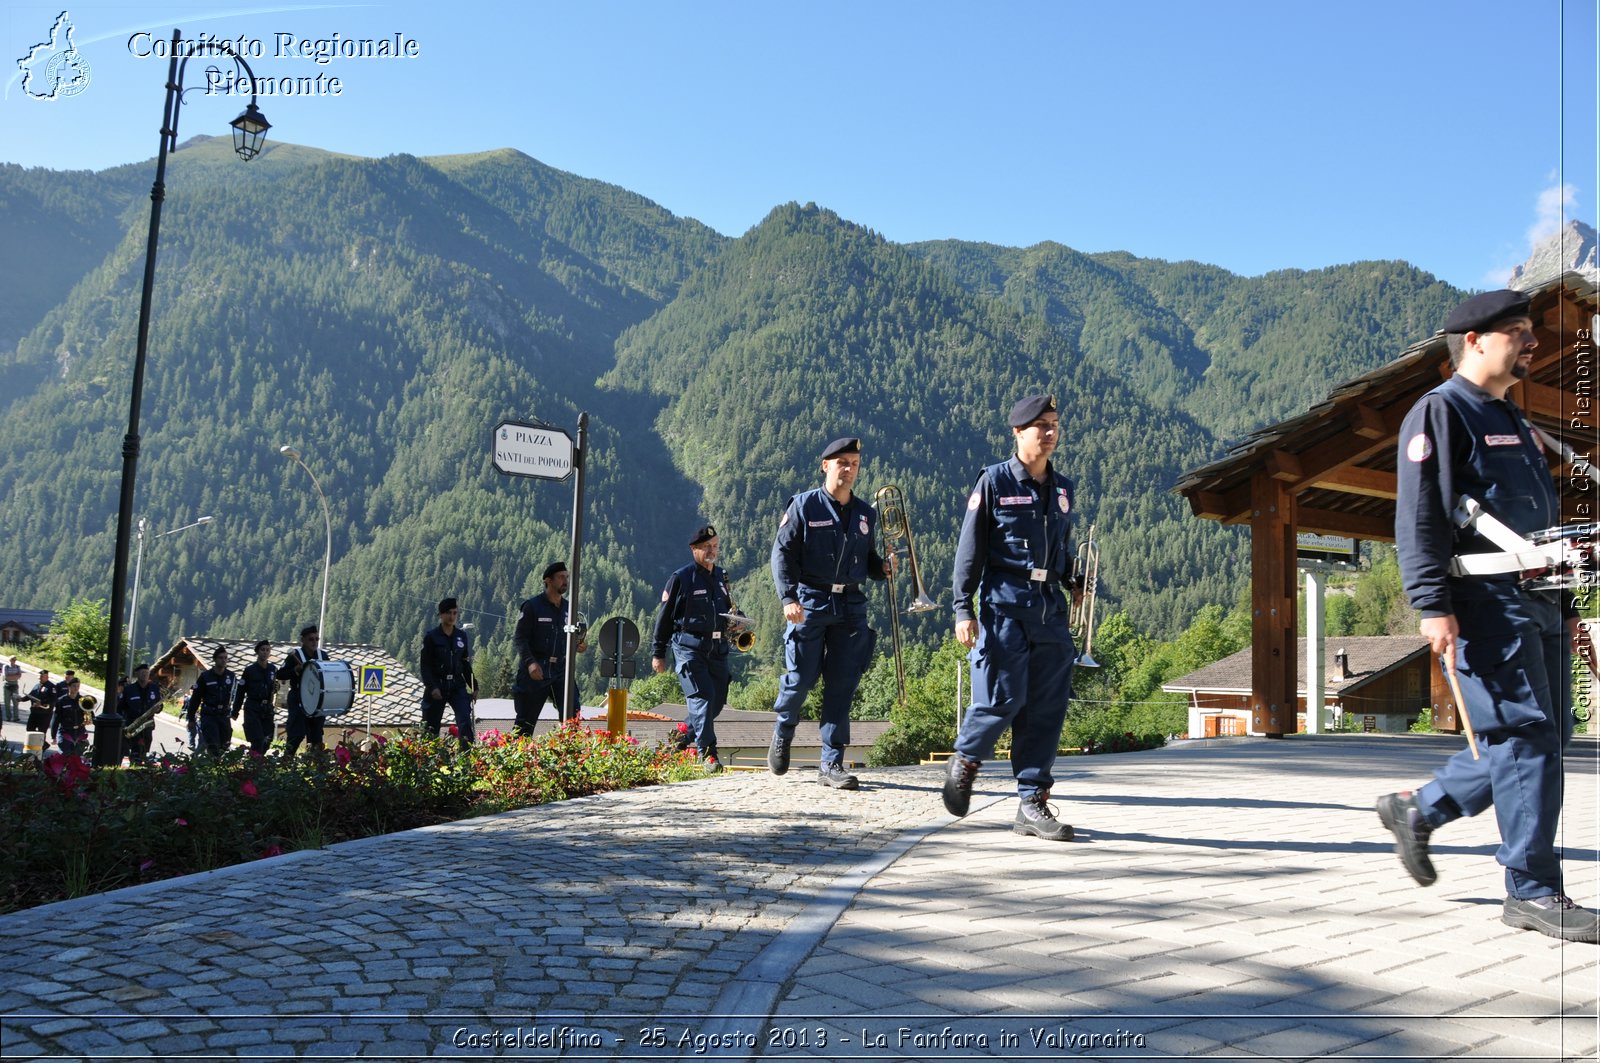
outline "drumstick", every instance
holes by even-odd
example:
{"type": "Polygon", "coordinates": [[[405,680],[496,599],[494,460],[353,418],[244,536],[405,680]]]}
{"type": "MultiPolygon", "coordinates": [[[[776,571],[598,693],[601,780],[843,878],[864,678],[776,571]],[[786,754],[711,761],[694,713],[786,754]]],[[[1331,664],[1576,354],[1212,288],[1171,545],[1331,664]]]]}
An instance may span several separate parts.
{"type": "Polygon", "coordinates": [[[1445,657],[1446,673],[1458,710],[1459,717],[1463,725],[1468,743],[1474,760],[1481,759],[1476,743],[1475,735],[1467,708],[1458,681],[1454,653],[1445,657]]]}

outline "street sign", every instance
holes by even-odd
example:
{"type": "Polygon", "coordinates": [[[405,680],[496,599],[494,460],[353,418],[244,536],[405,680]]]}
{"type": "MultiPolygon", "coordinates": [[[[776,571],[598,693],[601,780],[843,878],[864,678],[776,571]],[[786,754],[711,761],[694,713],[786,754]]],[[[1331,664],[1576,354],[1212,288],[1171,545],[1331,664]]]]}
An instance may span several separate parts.
{"type": "Polygon", "coordinates": [[[637,670],[636,662],[632,659],[639,646],[640,636],[637,626],[630,620],[624,617],[613,617],[602,624],[600,631],[599,641],[600,655],[600,673],[602,678],[633,679],[637,670]]]}
{"type": "Polygon", "coordinates": [[[363,695],[382,696],[385,692],[386,667],[382,666],[361,666],[359,693],[363,695]]]}
{"type": "Polygon", "coordinates": [[[492,436],[493,463],[496,469],[505,474],[552,480],[564,480],[571,474],[573,466],[573,440],[564,430],[547,425],[503,420],[495,426],[492,436]]]}

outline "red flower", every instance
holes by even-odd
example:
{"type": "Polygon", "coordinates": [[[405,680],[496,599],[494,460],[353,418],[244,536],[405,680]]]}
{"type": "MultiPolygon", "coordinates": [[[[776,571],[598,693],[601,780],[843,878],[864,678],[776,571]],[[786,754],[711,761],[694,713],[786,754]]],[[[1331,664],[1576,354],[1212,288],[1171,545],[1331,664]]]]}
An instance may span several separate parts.
{"type": "Polygon", "coordinates": [[[183,776],[189,772],[188,766],[184,764],[176,764],[171,769],[173,774],[183,776]]]}
{"type": "Polygon", "coordinates": [[[180,827],[189,825],[186,819],[179,817],[180,818],[175,818],[174,823],[175,825],[180,827]]]}
{"type": "Polygon", "coordinates": [[[348,766],[352,758],[349,748],[343,745],[338,745],[335,750],[335,759],[341,767],[348,766]]]}
{"type": "Polygon", "coordinates": [[[256,798],[260,795],[258,789],[252,780],[246,779],[241,785],[239,789],[242,795],[249,798],[256,798]]]}
{"type": "Polygon", "coordinates": [[[274,843],[263,850],[259,858],[267,858],[282,855],[283,849],[278,844],[274,843]]]}
{"type": "Polygon", "coordinates": [[[388,740],[387,736],[380,734],[374,734],[371,739],[380,745],[386,744],[388,740]]]}
{"type": "Polygon", "coordinates": [[[685,722],[679,722],[676,727],[676,730],[681,734],[687,734],[689,730],[689,725],[685,722]]]}
{"type": "Polygon", "coordinates": [[[451,724],[448,729],[448,733],[450,737],[459,737],[459,726],[451,724]]]}

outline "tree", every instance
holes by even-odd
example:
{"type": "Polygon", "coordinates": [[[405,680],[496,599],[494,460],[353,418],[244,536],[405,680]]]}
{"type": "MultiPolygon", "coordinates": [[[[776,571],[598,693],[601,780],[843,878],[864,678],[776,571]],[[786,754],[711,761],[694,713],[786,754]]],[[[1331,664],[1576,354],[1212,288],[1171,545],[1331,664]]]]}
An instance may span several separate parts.
{"type": "Polygon", "coordinates": [[[44,640],[47,653],[75,671],[102,678],[109,654],[109,613],[106,600],[75,599],[54,616],[49,633],[44,640]]]}

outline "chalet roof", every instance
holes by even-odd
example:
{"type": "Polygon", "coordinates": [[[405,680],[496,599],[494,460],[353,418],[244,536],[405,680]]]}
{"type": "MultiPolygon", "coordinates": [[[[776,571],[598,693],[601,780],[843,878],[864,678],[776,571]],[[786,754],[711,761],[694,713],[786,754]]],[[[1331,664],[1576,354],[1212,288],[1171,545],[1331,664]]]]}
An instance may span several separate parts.
{"type": "Polygon", "coordinates": [[[48,610],[24,609],[9,608],[11,609],[0,609],[0,627],[14,623],[21,627],[37,632],[47,629],[54,618],[54,613],[48,610]]]}
{"type": "MultiPolygon", "coordinates": [[[[1328,639],[1325,644],[1324,679],[1324,696],[1337,697],[1352,693],[1426,654],[1429,644],[1421,636],[1352,636],[1328,639]],[[1341,651],[1347,652],[1352,679],[1338,681],[1335,657],[1341,651]]],[[[1252,678],[1252,650],[1247,648],[1196,671],[1163,684],[1163,691],[1179,693],[1250,694],[1252,678]]],[[[1298,638],[1296,650],[1300,661],[1304,661],[1307,639],[1298,638]]],[[[1298,695],[1305,695],[1304,677],[1300,676],[1298,695]]]]}
{"type": "MultiPolygon", "coordinates": [[[[357,695],[349,712],[329,720],[331,725],[339,727],[391,727],[414,726],[420,721],[420,707],[423,691],[421,680],[386,651],[373,645],[331,643],[322,647],[331,659],[349,662],[358,677],[363,666],[385,667],[385,693],[381,695],[357,695]]],[[[220,646],[228,650],[231,666],[237,672],[254,659],[255,640],[188,636],[181,639],[154,663],[156,673],[179,671],[188,667],[204,668],[209,666],[216,649],[220,646]]],[[[272,642],[271,659],[278,664],[299,642],[272,642]]]]}
{"type": "MultiPolygon", "coordinates": [[[[1302,414],[1261,429],[1233,447],[1226,457],[1185,474],[1172,489],[1187,498],[1195,515],[1228,523],[1248,523],[1251,516],[1251,478],[1261,471],[1286,484],[1297,499],[1296,530],[1392,542],[1396,491],[1396,443],[1401,422],[1416,400],[1452,373],[1442,332],[1407,347],[1394,361],[1334,388],[1325,401],[1302,414]]],[[[1593,336],[1579,340],[1578,330],[1589,329],[1600,306],[1594,277],[1571,271],[1527,289],[1539,344],[1529,378],[1512,389],[1511,396],[1535,425],[1566,441],[1581,453],[1593,452],[1594,440],[1592,409],[1596,354],[1593,336]],[[1588,432],[1574,433],[1571,423],[1581,407],[1588,432]],[[1587,370],[1579,365],[1579,356],[1587,353],[1587,370]],[[1578,383],[1587,388],[1580,404],[1578,383]]],[[[1592,501],[1582,492],[1583,479],[1560,475],[1568,518],[1577,513],[1576,503],[1592,501]]]]}

